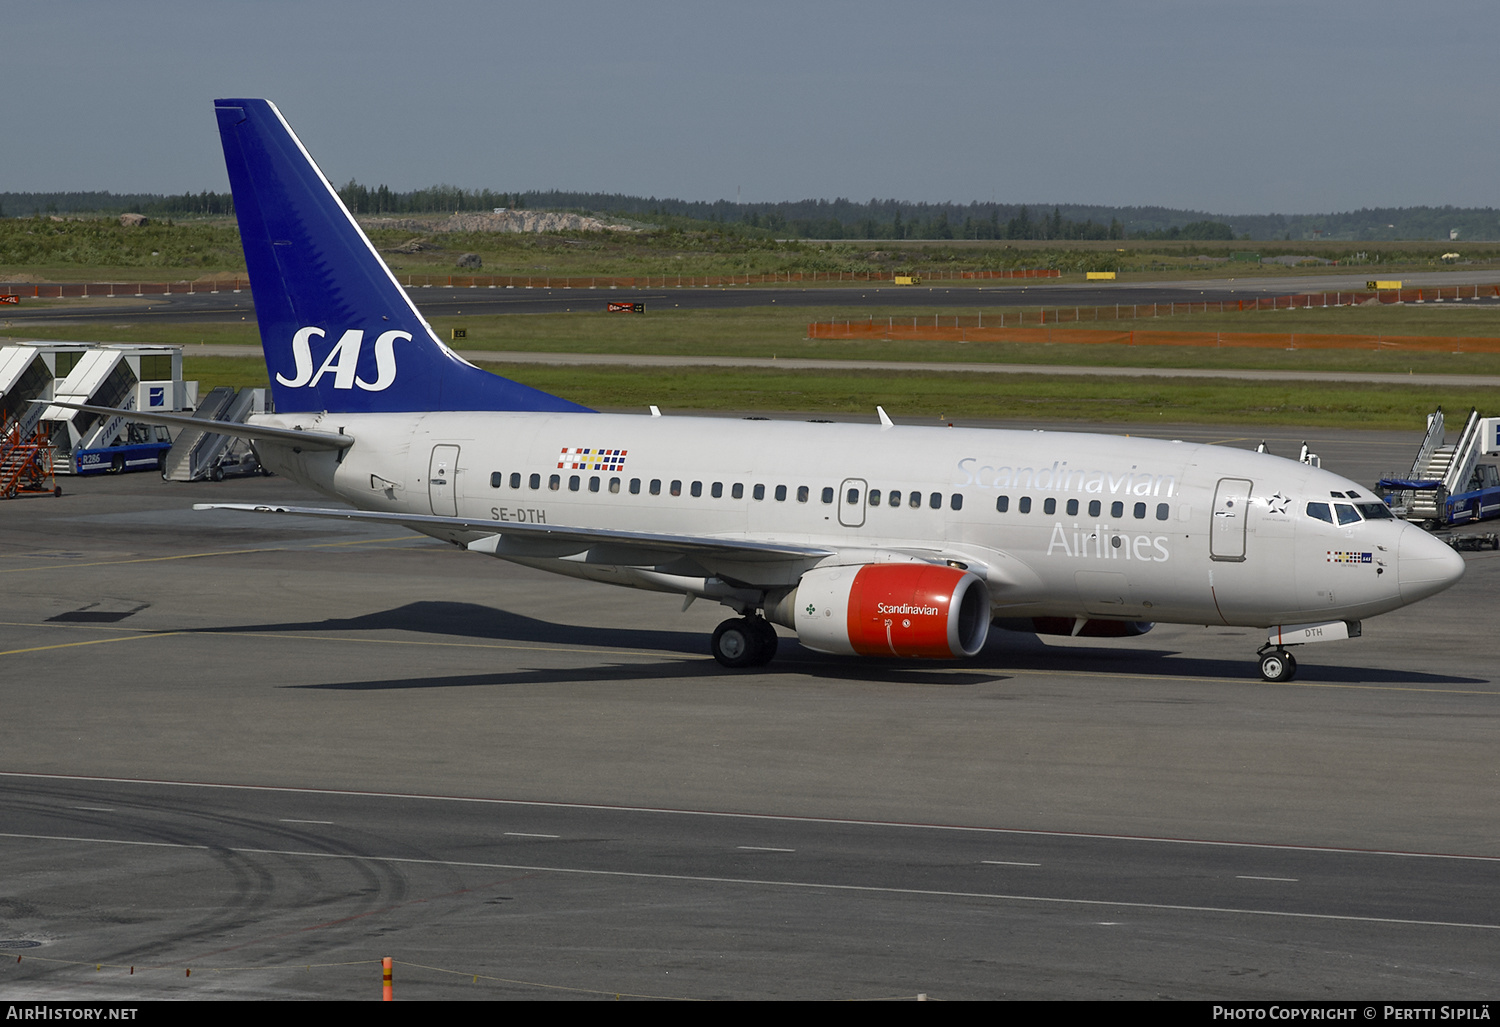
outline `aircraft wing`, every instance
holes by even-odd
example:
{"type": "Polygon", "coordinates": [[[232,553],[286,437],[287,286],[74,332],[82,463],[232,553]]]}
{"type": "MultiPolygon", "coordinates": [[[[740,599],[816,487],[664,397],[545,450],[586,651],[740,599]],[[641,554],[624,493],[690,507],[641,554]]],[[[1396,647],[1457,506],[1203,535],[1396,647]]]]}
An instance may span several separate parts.
{"type": "Polygon", "coordinates": [[[280,428],[246,423],[222,421],[183,414],[158,413],[86,404],[80,404],[47,400],[34,400],[31,402],[47,405],[42,418],[53,408],[64,408],[111,416],[121,414],[136,422],[180,428],[188,428],[250,440],[274,441],[307,449],[342,449],[354,445],[353,436],[332,433],[280,428]]]}
{"type": "Polygon", "coordinates": [[[740,559],[822,558],[833,554],[834,550],[822,547],[758,540],[509,522],[502,523],[493,520],[386,512],[253,504],[194,504],[194,510],[232,510],[399,524],[428,533],[435,529],[478,534],[488,537],[502,536],[519,540],[577,546],[579,550],[603,545],[629,547],[645,553],[663,553],[685,555],[732,555],[740,559]]]}

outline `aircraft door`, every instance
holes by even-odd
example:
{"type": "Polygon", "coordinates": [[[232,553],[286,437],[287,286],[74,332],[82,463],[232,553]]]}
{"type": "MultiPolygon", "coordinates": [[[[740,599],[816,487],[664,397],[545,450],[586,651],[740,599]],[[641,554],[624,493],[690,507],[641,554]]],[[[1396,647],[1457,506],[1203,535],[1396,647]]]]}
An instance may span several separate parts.
{"type": "Polygon", "coordinates": [[[851,478],[843,480],[836,498],[839,523],[844,526],[858,528],[864,525],[866,516],[867,484],[864,479],[851,478]]]}
{"type": "Polygon", "coordinates": [[[432,450],[428,478],[430,502],[432,513],[439,516],[457,516],[457,503],[456,480],[459,447],[454,445],[436,445],[432,450]]]}
{"type": "Polygon", "coordinates": [[[1224,478],[1219,481],[1216,492],[1210,530],[1210,555],[1212,560],[1241,562],[1245,559],[1248,509],[1252,482],[1246,479],[1224,478]]]}

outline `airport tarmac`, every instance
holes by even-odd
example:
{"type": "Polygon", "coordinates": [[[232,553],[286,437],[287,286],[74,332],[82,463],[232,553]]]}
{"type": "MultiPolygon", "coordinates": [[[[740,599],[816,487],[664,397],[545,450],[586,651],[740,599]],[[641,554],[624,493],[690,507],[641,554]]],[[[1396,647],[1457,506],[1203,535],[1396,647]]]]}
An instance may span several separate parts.
{"type": "MultiPolygon", "coordinates": [[[[184,485],[141,475],[63,480],[64,496],[0,501],[0,955],[0,994],[9,999],[376,998],[381,956],[395,957],[397,998],[903,998],[1493,999],[1500,991],[1499,676],[1493,626],[1500,553],[1467,553],[1467,577],[1448,593],[1366,623],[1364,638],[1299,650],[1299,679],[1277,686],[1258,679],[1253,630],[1164,625],[1136,640],[1041,639],[997,631],[979,659],[961,663],[852,661],[810,653],[785,636],[777,662],[758,672],[726,672],[706,651],[721,608],[546,576],[386,527],[188,509],[195,502],[317,501],[280,477],[184,485]]],[[[1363,481],[1410,460],[1416,433],[1322,432],[1309,439],[1329,468],[1363,481]]],[[[1169,434],[1253,446],[1259,433],[1184,428],[1169,434]]],[[[1281,433],[1271,450],[1295,455],[1296,433],[1281,433]]]]}

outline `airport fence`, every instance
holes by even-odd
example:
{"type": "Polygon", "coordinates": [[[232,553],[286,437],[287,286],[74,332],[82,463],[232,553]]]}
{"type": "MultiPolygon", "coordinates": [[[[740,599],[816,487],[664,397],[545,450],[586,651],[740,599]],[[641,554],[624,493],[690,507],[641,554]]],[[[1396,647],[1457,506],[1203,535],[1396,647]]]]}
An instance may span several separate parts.
{"type": "MultiPolygon", "coordinates": [[[[664,275],[614,276],[403,275],[398,279],[407,288],[496,288],[597,289],[708,288],[766,284],[892,282],[894,276],[889,272],[790,272],[709,276],[664,275]]],[[[183,281],[167,283],[122,282],[41,283],[0,283],[0,295],[37,298],[105,298],[179,294],[206,294],[250,291],[249,278],[240,277],[222,281],[183,281]]],[[[928,281],[971,279],[1037,279],[1062,277],[1057,269],[1011,269],[1001,270],[920,272],[919,278],[928,281]]]]}
{"type": "Polygon", "coordinates": [[[182,295],[248,291],[250,287],[248,277],[214,281],[184,281],[165,283],[119,282],[29,283],[0,283],[0,295],[37,298],[122,298],[178,294],[182,295]]]}
{"type": "Polygon", "coordinates": [[[1420,289],[1322,293],[1212,301],[1062,307],[1002,311],[994,314],[917,316],[910,318],[858,318],[811,323],[808,328],[808,339],[865,339],[887,341],[934,341],[1101,344],[1134,346],[1157,345],[1299,349],[1351,348],[1466,353],[1500,353],[1500,339],[1481,337],[1426,337],[1320,333],[1192,331],[1060,327],[1090,322],[1152,319],[1184,314],[1349,306],[1368,303],[1500,301],[1500,284],[1420,289]]]}
{"type": "MultiPolygon", "coordinates": [[[[838,271],[792,271],[771,273],[710,276],[669,275],[615,276],[445,276],[407,274],[400,277],[408,288],[549,288],[553,289],[702,288],[758,285],[765,284],[892,282],[895,276],[890,272],[838,271]]],[[[1011,269],[994,271],[963,271],[911,272],[925,281],[972,279],[1033,279],[1062,277],[1057,269],[1011,269]]]]}

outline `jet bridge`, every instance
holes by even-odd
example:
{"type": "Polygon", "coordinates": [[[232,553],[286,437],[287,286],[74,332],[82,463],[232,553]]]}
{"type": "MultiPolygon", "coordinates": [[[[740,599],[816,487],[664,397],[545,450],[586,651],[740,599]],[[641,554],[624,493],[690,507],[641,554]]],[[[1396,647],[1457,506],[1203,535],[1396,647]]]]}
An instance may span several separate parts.
{"type": "Polygon", "coordinates": [[[1482,418],[1472,409],[1455,443],[1446,444],[1444,413],[1440,408],[1427,418],[1427,431],[1406,477],[1387,476],[1378,485],[1396,515],[1432,527],[1465,523],[1500,516],[1500,471],[1492,464],[1479,464],[1480,456],[1500,454],[1500,418],[1482,418]]]}
{"type": "Polygon", "coordinates": [[[55,470],[59,473],[87,474],[161,467],[172,440],[166,429],[130,420],[129,410],[172,412],[190,408],[196,397],[196,382],[183,382],[181,347],[108,344],[87,346],[65,376],[55,381],[49,398],[61,402],[113,407],[123,412],[109,416],[52,405],[44,407],[38,417],[57,455],[55,470]]]}

